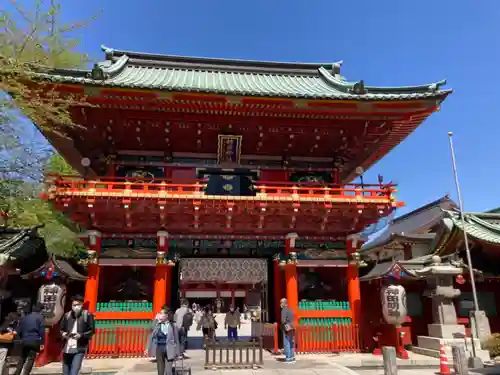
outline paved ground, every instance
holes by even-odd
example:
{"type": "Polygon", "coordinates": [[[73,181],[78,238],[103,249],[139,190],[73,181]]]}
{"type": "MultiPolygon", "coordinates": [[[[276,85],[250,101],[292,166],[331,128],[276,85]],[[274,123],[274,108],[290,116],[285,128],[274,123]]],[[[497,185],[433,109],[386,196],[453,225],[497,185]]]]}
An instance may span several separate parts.
{"type": "MultiPolygon", "coordinates": [[[[383,375],[382,357],[366,354],[343,354],[339,355],[327,354],[306,354],[297,356],[297,362],[293,364],[283,363],[281,357],[276,357],[266,352],[264,356],[264,368],[255,370],[248,369],[232,370],[204,370],[204,352],[200,350],[193,350],[188,352],[191,358],[185,361],[185,365],[191,367],[193,375],[223,375],[227,374],[236,375],[339,375],[343,374],[350,375],[383,375]]],[[[129,375],[156,375],[156,364],[147,359],[120,358],[122,359],[107,359],[85,360],[82,372],[87,373],[91,370],[94,375],[129,375]]],[[[399,361],[399,370],[398,375],[435,375],[439,367],[436,359],[410,353],[410,361],[399,361]]],[[[34,374],[44,375],[61,374],[61,366],[58,362],[36,370],[34,374]]],[[[500,375],[500,367],[471,372],[471,375],[500,375]]]]}
{"type": "MultiPolygon", "coordinates": [[[[284,363],[281,356],[277,357],[265,352],[264,357],[264,368],[253,370],[249,369],[231,370],[208,370],[204,369],[204,352],[200,351],[189,351],[190,358],[184,362],[186,366],[190,366],[194,375],[218,375],[229,373],[236,375],[332,375],[348,374],[356,375],[363,363],[367,363],[374,367],[378,367],[382,365],[382,358],[373,356],[369,354],[353,354],[339,355],[317,354],[301,355],[297,356],[297,360],[295,364],[284,363]],[[346,368],[347,366],[355,368],[355,369],[346,368]]],[[[422,363],[428,367],[412,370],[405,370],[400,375],[412,375],[419,371],[419,375],[434,374],[438,368],[437,362],[432,359],[429,361],[428,357],[414,355],[411,361],[405,361],[404,365],[422,363]]],[[[151,375],[156,371],[156,365],[152,362],[148,360],[143,360],[116,375],[126,374],[151,375]]],[[[372,375],[383,374],[383,370],[368,370],[361,373],[363,375],[372,375]]]]}

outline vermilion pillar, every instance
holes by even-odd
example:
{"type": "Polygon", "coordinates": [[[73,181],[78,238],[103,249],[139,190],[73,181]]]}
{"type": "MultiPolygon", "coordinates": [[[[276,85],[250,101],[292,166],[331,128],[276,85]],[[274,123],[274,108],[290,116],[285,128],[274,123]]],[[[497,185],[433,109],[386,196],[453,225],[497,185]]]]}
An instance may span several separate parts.
{"type": "Polygon", "coordinates": [[[353,325],[357,325],[361,324],[361,297],[359,275],[358,273],[359,261],[353,259],[353,254],[356,253],[360,245],[360,237],[357,235],[352,235],[347,238],[346,244],[347,256],[349,261],[347,269],[347,283],[349,303],[352,313],[352,321],[353,325]]]}
{"type": "Polygon", "coordinates": [[[159,231],[157,234],[157,254],[154,285],[153,306],[153,312],[158,313],[162,307],[171,301],[169,275],[169,267],[166,261],[166,258],[168,254],[168,233],[164,231],[159,231]]]}
{"type": "Polygon", "coordinates": [[[84,298],[88,309],[91,313],[96,313],[98,295],[99,279],[100,270],[99,261],[99,257],[101,250],[101,233],[97,231],[88,231],[88,278],[85,287],[85,294],[84,298]]]}
{"type": "Polygon", "coordinates": [[[275,318],[276,322],[279,322],[281,317],[280,306],[279,302],[282,298],[281,287],[282,280],[280,270],[279,261],[279,257],[277,257],[273,262],[274,281],[274,285],[275,307],[275,318]]]}
{"type": "Polygon", "coordinates": [[[294,251],[295,245],[295,241],[298,236],[296,233],[288,233],[285,239],[285,254],[288,258],[285,270],[286,297],[288,301],[288,307],[294,312],[295,320],[295,326],[298,322],[298,300],[297,269],[296,262],[291,259],[290,255],[294,251]]]}

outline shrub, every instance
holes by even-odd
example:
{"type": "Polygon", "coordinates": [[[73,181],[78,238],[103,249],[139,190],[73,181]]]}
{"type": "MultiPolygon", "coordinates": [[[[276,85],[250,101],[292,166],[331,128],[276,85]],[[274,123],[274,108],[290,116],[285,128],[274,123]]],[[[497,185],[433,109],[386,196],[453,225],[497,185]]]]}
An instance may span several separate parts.
{"type": "Polygon", "coordinates": [[[500,333],[494,333],[488,337],[483,341],[482,345],[483,349],[488,350],[492,358],[499,356],[500,356],[500,333]]]}

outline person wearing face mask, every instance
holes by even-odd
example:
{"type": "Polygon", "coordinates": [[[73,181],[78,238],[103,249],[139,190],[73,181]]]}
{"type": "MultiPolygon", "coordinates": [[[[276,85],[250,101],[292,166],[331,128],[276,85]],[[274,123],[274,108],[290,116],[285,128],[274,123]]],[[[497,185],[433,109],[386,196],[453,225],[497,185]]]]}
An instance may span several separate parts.
{"type": "Polygon", "coordinates": [[[62,361],[63,369],[63,375],[78,375],[82,365],[83,360],[88,348],[90,340],[94,332],[94,318],[92,314],[83,308],[83,298],[80,296],[75,296],[72,300],[72,309],[67,313],[63,317],[60,328],[62,337],[64,341],[62,361]]]}
{"type": "Polygon", "coordinates": [[[157,313],[152,323],[152,328],[151,332],[148,337],[147,342],[145,353],[145,357],[152,358],[152,362],[156,362],[156,343],[153,339],[153,334],[158,325],[159,324],[167,320],[167,313],[169,310],[168,306],[164,305],[158,314],[157,313]]]}
{"type": "Polygon", "coordinates": [[[237,341],[238,339],[238,329],[241,328],[241,321],[239,312],[235,311],[235,307],[231,306],[228,313],[226,313],[225,318],[225,328],[227,329],[228,333],[228,340],[233,341],[237,341]]]}
{"type": "Polygon", "coordinates": [[[158,375],[173,375],[174,371],[174,361],[181,356],[181,349],[179,341],[179,332],[174,320],[174,315],[171,310],[167,310],[164,314],[158,314],[151,337],[145,352],[152,352],[152,345],[155,349],[155,352],[158,375]]]}

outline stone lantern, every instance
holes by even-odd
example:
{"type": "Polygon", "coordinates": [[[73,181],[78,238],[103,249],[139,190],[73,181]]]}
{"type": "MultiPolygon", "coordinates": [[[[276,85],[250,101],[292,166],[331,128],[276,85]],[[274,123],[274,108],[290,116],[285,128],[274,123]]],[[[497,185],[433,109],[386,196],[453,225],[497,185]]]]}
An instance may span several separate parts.
{"type": "MultiPolygon", "coordinates": [[[[428,287],[425,296],[430,297],[432,301],[433,323],[428,325],[428,332],[429,336],[418,336],[418,348],[414,348],[413,352],[439,357],[440,344],[446,345],[448,352],[451,345],[463,345],[465,336],[465,326],[457,324],[457,317],[454,300],[460,296],[460,290],[454,288],[454,279],[465,271],[460,265],[449,263],[443,263],[440,256],[434,255],[429,265],[419,270],[415,270],[415,273],[426,280],[428,287]]],[[[476,356],[484,360],[489,359],[489,352],[480,349],[480,341],[476,338],[473,343],[477,349],[476,356]]],[[[471,339],[467,339],[467,348],[471,347],[471,339]]]]}

